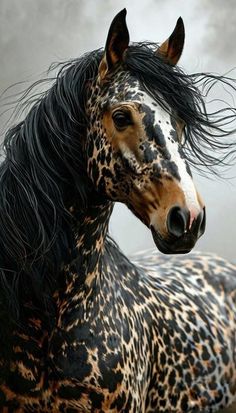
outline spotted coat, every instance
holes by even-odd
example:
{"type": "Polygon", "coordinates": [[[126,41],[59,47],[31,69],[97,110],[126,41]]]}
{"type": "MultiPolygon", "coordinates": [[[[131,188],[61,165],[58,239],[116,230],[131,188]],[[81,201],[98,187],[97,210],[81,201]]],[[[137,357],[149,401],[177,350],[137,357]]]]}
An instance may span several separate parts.
{"type": "MultiPolygon", "coordinates": [[[[212,255],[193,253],[186,256],[161,256],[155,251],[142,253],[128,260],[108,235],[108,227],[114,201],[124,202],[152,232],[157,248],[166,253],[182,253],[190,251],[205,228],[204,204],[193,183],[190,170],[185,160],[181,144],[183,133],[183,122],[167,103],[153,97],[151,91],[147,92],[138,78],[126,68],[123,58],[128,42],[123,10],[118,16],[109,33],[105,56],[100,62],[97,75],[86,84],[88,92],[85,108],[87,123],[86,138],[83,142],[84,175],[88,184],[86,207],[81,207],[80,202],[72,197],[67,211],[71,219],[71,232],[74,243],[73,256],[67,264],[62,259],[52,298],[53,305],[52,318],[33,301],[39,299],[32,294],[23,302],[24,319],[4,331],[5,337],[0,339],[0,411],[4,413],[129,413],[214,413],[236,401],[235,307],[236,303],[236,267],[222,259],[212,255]],[[116,40],[117,27],[122,30],[116,40]]],[[[166,41],[161,49],[161,55],[175,63],[182,50],[182,46],[173,54],[166,41]],[[162,51],[170,50],[170,57],[162,51]]],[[[178,40],[184,28],[178,23],[178,40]]],[[[160,59],[152,53],[152,60],[160,59]]]]}

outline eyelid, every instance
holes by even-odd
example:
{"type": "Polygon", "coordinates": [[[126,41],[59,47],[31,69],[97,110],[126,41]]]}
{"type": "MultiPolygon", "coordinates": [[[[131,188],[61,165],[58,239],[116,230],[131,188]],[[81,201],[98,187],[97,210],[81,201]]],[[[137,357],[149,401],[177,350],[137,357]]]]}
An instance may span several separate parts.
{"type": "Polygon", "coordinates": [[[125,108],[126,109],[119,107],[116,108],[112,110],[112,115],[118,112],[125,113],[125,114],[128,113],[129,115],[130,111],[129,110],[125,108]]]}
{"type": "Polygon", "coordinates": [[[116,112],[118,111],[130,114],[131,112],[130,106],[129,108],[127,105],[121,105],[117,106],[119,105],[116,106],[111,109],[111,113],[112,115],[116,112]]]}
{"type": "Polygon", "coordinates": [[[125,130],[128,126],[133,125],[133,121],[131,111],[126,109],[127,110],[124,110],[119,107],[117,109],[112,112],[112,118],[115,126],[118,131],[121,131],[125,130]]]}

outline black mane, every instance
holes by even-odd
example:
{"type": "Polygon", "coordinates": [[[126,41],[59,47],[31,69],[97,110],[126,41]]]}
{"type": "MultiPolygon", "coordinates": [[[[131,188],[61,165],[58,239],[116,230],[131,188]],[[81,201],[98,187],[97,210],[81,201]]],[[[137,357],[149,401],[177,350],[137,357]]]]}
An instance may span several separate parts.
{"type": "MultiPolygon", "coordinates": [[[[127,56],[127,68],[134,73],[140,81],[148,93],[161,105],[167,110],[171,110],[176,116],[181,118],[186,123],[184,150],[186,158],[201,174],[212,173],[218,174],[218,165],[227,166],[229,160],[235,153],[236,149],[235,142],[227,140],[227,137],[236,131],[234,122],[236,118],[236,108],[231,107],[221,100],[221,107],[210,113],[207,110],[205,101],[209,94],[216,85],[228,89],[228,93],[235,93],[236,89],[236,80],[231,78],[210,73],[197,73],[189,75],[183,72],[178,66],[174,67],[166,64],[160,57],[156,56],[154,51],[158,49],[158,44],[144,42],[135,44],[128,49],[127,56]]],[[[219,107],[219,99],[212,102],[217,102],[219,107]]]]}
{"type": "MultiPolygon", "coordinates": [[[[59,71],[51,88],[30,101],[31,86],[26,92],[20,103],[26,106],[33,100],[33,105],[25,119],[7,132],[4,142],[5,159],[0,168],[0,303],[3,299],[9,302],[15,315],[19,309],[19,303],[22,297],[29,296],[34,297],[35,306],[48,305],[51,294],[55,287],[61,263],[70,262],[66,251],[73,250],[74,242],[71,226],[71,217],[67,210],[75,198],[82,209],[86,208],[89,189],[89,184],[85,172],[82,146],[84,141],[87,122],[85,110],[88,82],[96,77],[103,51],[99,49],[74,60],[59,65],[59,71]]],[[[147,43],[138,43],[129,47],[124,64],[127,70],[131,71],[141,82],[143,86],[154,99],[166,108],[166,102],[175,113],[184,120],[186,124],[184,149],[187,157],[195,167],[213,170],[215,165],[225,164],[227,156],[234,154],[236,145],[223,139],[230,135],[229,124],[235,120],[235,108],[226,107],[208,115],[204,103],[205,97],[216,82],[227,86],[235,91],[235,80],[226,77],[200,73],[188,75],[178,68],[173,68],[154,55],[153,49],[158,46],[147,43]],[[200,91],[199,86],[205,88],[205,92],[200,91]]]]}
{"type": "MultiPolygon", "coordinates": [[[[74,198],[83,210],[86,206],[89,184],[84,173],[84,165],[82,145],[87,124],[84,108],[84,101],[86,97],[86,84],[97,72],[98,64],[101,58],[101,52],[97,51],[62,65],[52,86],[48,91],[39,94],[37,98],[25,119],[8,131],[3,143],[5,158],[0,167],[0,283],[0,302],[2,293],[12,308],[14,314],[18,313],[21,296],[33,296],[35,305],[48,305],[48,301],[55,286],[61,263],[65,263],[71,258],[66,255],[67,250],[73,250],[74,242],[71,230],[71,219],[68,209],[74,198]]],[[[29,105],[30,100],[35,100],[35,95],[31,96],[32,85],[24,94],[20,107],[29,105]]]]}

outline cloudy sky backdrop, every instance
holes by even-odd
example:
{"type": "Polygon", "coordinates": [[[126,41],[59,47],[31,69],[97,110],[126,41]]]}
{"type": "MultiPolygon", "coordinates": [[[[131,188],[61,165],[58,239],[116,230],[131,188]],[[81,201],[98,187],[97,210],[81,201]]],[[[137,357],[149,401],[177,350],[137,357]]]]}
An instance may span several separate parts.
{"type": "MultiPolygon", "coordinates": [[[[150,40],[161,42],[167,38],[172,31],[178,17],[182,16],[185,22],[186,34],[185,50],[179,64],[189,73],[203,71],[211,71],[223,74],[236,66],[236,49],[234,45],[236,37],[236,5],[235,0],[171,0],[139,0],[133,1],[113,0],[0,0],[0,93],[15,82],[36,79],[53,62],[79,56],[84,52],[104,45],[111,20],[119,10],[126,6],[128,13],[127,18],[131,41],[150,40]]],[[[228,173],[228,178],[223,181],[216,179],[208,180],[195,174],[195,182],[206,203],[207,209],[207,232],[197,245],[197,249],[216,252],[225,257],[236,260],[236,178],[228,179],[236,174],[235,165],[228,173]]],[[[113,214],[110,231],[125,252],[129,253],[142,249],[154,246],[150,232],[122,205],[118,204],[113,214]]]]}

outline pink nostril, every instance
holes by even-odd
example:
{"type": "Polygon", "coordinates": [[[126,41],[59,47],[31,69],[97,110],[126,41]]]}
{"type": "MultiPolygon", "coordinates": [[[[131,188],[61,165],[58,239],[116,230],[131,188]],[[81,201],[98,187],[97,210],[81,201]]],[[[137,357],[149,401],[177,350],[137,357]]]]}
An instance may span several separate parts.
{"type": "Polygon", "coordinates": [[[191,210],[190,213],[190,217],[188,229],[190,230],[195,219],[197,218],[197,214],[191,210]]]}
{"type": "Polygon", "coordinates": [[[199,238],[205,231],[206,223],[206,215],[205,206],[200,213],[197,218],[197,220],[198,234],[199,238]]]}
{"type": "Polygon", "coordinates": [[[197,228],[198,232],[202,235],[205,230],[205,206],[201,211],[200,213],[196,214],[195,212],[191,211],[190,212],[190,219],[189,223],[188,230],[196,231],[197,228]]]}

